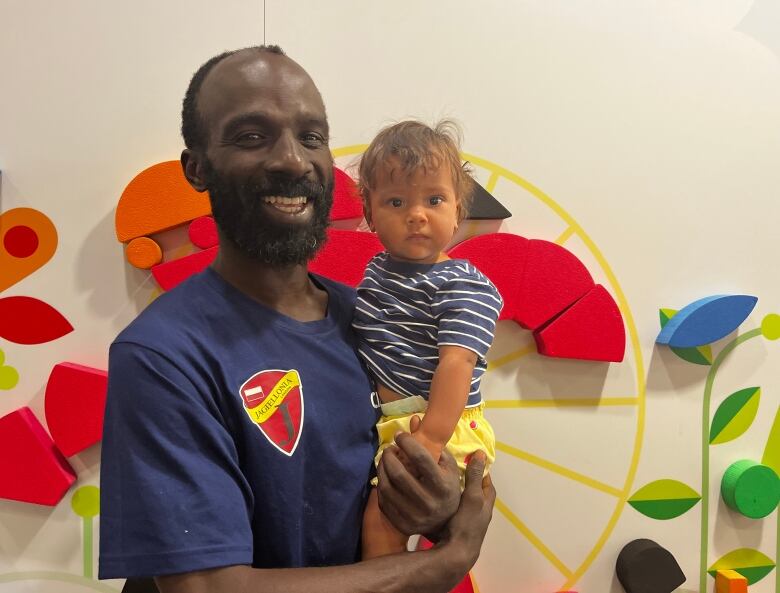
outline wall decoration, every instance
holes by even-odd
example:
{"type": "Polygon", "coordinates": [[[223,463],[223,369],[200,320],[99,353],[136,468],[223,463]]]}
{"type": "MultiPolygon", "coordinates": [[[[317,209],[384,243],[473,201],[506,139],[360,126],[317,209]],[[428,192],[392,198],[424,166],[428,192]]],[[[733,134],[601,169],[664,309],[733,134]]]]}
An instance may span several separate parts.
{"type": "Polygon", "coordinates": [[[58,239],[56,229],[50,219],[40,211],[30,208],[15,208],[0,214],[0,292],[4,291],[43,266],[50,260],[56,251],[58,239]]]}
{"type": "Polygon", "coordinates": [[[0,390],[10,390],[14,388],[18,382],[19,378],[18,372],[14,367],[5,364],[5,353],[0,349],[0,390]]]}
{"type": "Polygon", "coordinates": [[[618,579],[627,593],[672,593],[687,580],[673,555],[667,550],[652,540],[646,539],[637,539],[624,546],[617,558],[616,571],[618,579]]]}

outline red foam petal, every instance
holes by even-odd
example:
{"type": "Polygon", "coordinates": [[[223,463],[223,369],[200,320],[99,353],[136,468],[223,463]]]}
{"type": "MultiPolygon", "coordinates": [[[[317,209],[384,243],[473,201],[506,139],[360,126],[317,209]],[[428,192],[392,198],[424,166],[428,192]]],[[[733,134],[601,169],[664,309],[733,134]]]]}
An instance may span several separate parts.
{"type": "Polygon", "coordinates": [[[518,299],[523,281],[523,276],[528,250],[529,240],[517,235],[505,233],[490,233],[468,239],[460,243],[448,252],[449,257],[468,260],[490,279],[504,299],[504,305],[499,320],[507,319],[516,320],[518,316],[518,299]]]}
{"type": "Polygon", "coordinates": [[[0,494],[0,498],[53,506],[60,501],[68,489],[76,481],[76,473],[68,463],[32,412],[28,407],[23,407],[0,418],[0,494]]]}
{"type": "Polygon", "coordinates": [[[159,286],[164,290],[169,290],[188,278],[190,276],[203,270],[211,264],[216,257],[219,248],[218,245],[208,249],[174,260],[157,265],[152,268],[152,273],[159,286]]]}
{"type": "Polygon", "coordinates": [[[44,302],[31,297],[20,296],[0,298],[0,337],[12,342],[25,345],[46,343],[57,339],[71,332],[74,328],[56,309],[44,302]]]}
{"type": "Polygon", "coordinates": [[[73,363],[66,362],[55,365],[49,377],[45,394],[45,411],[48,428],[56,445],[65,456],[71,456],[100,441],[102,437],[103,425],[103,414],[105,406],[107,383],[107,372],[97,369],[73,363]]]}
{"type": "Polygon", "coordinates": [[[359,284],[363,276],[364,269],[372,257],[384,249],[374,233],[333,229],[328,229],[328,238],[326,243],[309,266],[310,271],[354,287],[359,284]]]}
{"type": "Polygon", "coordinates": [[[602,285],[597,285],[558,317],[536,332],[534,336],[536,340],[539,353],[551,357],[600,361],[619,362],[623,360],[625,351],[625,331],[622,317],[615,301],[602,285]]]}
{"type": "Polygon", "coordinates": [[[362,201],[356,183],[347,173],[336,167],[333,168],[334,177],[333,204],[330,215],[330,220],[345,220],[363,217],[362,201]]]}
{"type": "MultiPolygon", "coordinates": [[[[474,593],[474,589],[470,573],[468,573],[463,579],[450,593],[474,593]]],[[[428,540],[424,537],[420,537],[418,541],[417,550],[427,550],[433,548],[433,543],[428,540]]]]}

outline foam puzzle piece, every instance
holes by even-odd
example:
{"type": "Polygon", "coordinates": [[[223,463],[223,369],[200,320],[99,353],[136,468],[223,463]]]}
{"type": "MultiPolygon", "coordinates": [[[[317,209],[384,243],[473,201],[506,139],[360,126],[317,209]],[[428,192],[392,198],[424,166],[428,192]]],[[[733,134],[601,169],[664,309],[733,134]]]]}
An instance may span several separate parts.
{"type": "Polygon", "coordinates": [[[490,279],[504,299],[504,306],[498,319],[502,320],[515,320],[519,314],[518,305],[518,296],[523,280],[523,275],[528,250],[529,240],[517,235],[505,233],[492,233],[471,238],[464,241],[449,250],[448,257],[455,259],[465,259],[469,261],[490,279]]]}
{"type": "Polygon", "coordinates": [[[534,333],[539,353],[551,357],[597,361],[618,362],[623,361],[626,339],[622,317],[615,301],[602,285],[597,285],[584,296],[557,317],[534,333]]]}
{"type": "Polygon", "coordinates": [[[46,303],[35,298],[24,296],[14,296],[12,297],[0,298],[0,338],[19,344],[29,345],[45,343],[60,338],[73,330],[72,325],[55,309],[46,303]]]}
{"type": "Polygon", "coordinates": [[[196,219],[191,222],[188,228],[188,235],[192,243],[197,247],[201,249],[206,249],[218,245],[218,239],[217,226],[212,216],[204,216],[196,219]]]}
{"type": "Polygon", "coordinates": [[[627,593],[671,593],[687,580],[672,554],[654,541],[647,539],[639,539],[631,542],[622,549],[618,557],[616,565],[616,571],[618,579],[627,593]]]}
{"type": "Polygon", "coordinates": [[[139,237],[130,241],[127,245],[125,252],[126,257],[129,263],[135,267],[141,269],[149,269],[158,264],[162,261],[162,250],[158,243],[149,237],[139,237]]]}
{"type": "Polygon", "coordinates": [[[15,208],[0,214],[0,293],[29,275],[47,263],[56,251],[58,238],[55,226],[45,214],[32,208],[15,208]]]}
{"type": "Polygon", "coordinates": [[[721,494],[726,505],[732,509],[747,517],[756,519],[765,517],[774,511],[780,501],[780,479],[772,468],[748,459],[744,459],[731,464],[724,473],[721,483],[721,494]]]}
{"type": "Polygon", "coordinates": [[[339,220],[346,220],[363,217],[362,200],[356,183],[349,175],[338,167],[333,167],[334,178],[333,203],[330,215],[330,219],[334,221],[339,220]]]}
{"type": "Polygon", "coordinates": [[[748,591],[747,585],[748,585],[747,579],[739,573],[733,570],[718,570],[715,577],[716,587],[716,593],[747,593],[748,591]]]}
{"type": "Polygon", "coordinates": [[[354,287],[359,284],[363,276],[364,269],[372,257],[384,249],[374,233],[333,229],[327,231],[327,241],[308,267],[310,271],[354,287]]]}
{"type": "Polygon", "coordinates": [[[107,385],[107,371],[64,361],[54,366],[48,380],[45,393],[45,412],[47,424],[52,437],[59,450],[68,458],[102,440],[103,416],[105,406],[107,385]]]}
{"type": "Polygon", "coordinates": [[[0,418],[0,494],[0,498],[45,505],[54,506],[59,502],[76,479],[76,474],[28,406],[16,410],[0,418]]]}
{"type": "Polygon", "coordinates": [[[211,264],[216,257],[218,250],[218,246],[217,246],[167,262],[162,263],[152,268],[152,273],[159,286],[166,291],[171,289],[186,279],[190,276],[203,270],[211,264]]]}
{"type": "Polygon", "coordinates": [[[664,326],[656,338],[658,344],[687,348],[711,343],[724,337],[736,329],[744,321],[754,308],[758,297],[747,295],[716,295],[700,299],[686,306],[675,314],[664,326]]]}
{"type": "Polygon", "coordinates": [[[593,288],[594,282],[590,273],[577,257],[563,247],[548,241],[534,239],[529,241],[528,253],[517,305],[518,310],[515,319],[524,327],[535,330],[571,305],[593,288]]]}
{"type": "Polygon", "coordinates": [[[471,205],[467,218],[469,220],[500,220],[509,218],[513,215],[489,192],[475,180],[471,205]]]}
{"type": "Polygon", "coordinates": [[[124,243],[136,238],[163,231],[211,213],[210,203],[207,192],[196,192],[185,178],[179,161],[166,161],[154,165],[139,173],[125,188],[118,202],[115,218],[115,227],[118,240],[124,243]]]}

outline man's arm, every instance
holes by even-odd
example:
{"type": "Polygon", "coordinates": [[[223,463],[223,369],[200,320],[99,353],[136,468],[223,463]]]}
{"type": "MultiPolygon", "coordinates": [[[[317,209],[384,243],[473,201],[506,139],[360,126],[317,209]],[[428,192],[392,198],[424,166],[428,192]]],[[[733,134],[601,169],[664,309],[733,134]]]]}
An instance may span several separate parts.
{"type": "MultiPolygon", "coordinates": [[[[485,459],[483,453],[473,455],[466,472],[466,486],[456,513],[439,534],[439,543],[430,550],[386,556],[348,566],[289,569],[254,569],[247,566],[234,566],[185,574],[160,577],[155,579],[161,593],[310,593],[314,591],[320,593],[445,593],[453,588],[475,563],[490,520],[495,499],[495,491],[489,478],[482,479],[485,459]]],[[[420,454],[429,459],[427,452],[407,435],[400,435],[399,444],[405,451],[411,450],[413,459],[420,454]]],[[[394,474],[399,468],[395,467],[389,474],[394,474]]],[[[387,474],[380,476],[380,485],[387,474]]]]}

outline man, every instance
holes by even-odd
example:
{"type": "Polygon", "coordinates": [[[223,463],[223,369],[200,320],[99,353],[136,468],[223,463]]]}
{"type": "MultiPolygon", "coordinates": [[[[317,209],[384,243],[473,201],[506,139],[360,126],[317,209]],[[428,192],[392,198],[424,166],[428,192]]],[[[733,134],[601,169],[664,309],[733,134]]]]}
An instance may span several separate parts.
{"type": "Polygon", "coordinates": [[[361,521],[375,444],[370,385],[358,362],[349,325],[355,294],[344,286],[309,274],[306,267],[325,237],[333,183],[327,119],[321,96],[307,73],[274,45],[223,54],[207,62],[194,76],[184,101],[182,130],[187,148],[181,158],[186,177],[197,191],[208,191],[220,236],[220,253],[212,267],[158,299],[118,337],[111,348],[101,479],[102,500],[100,578],[154,576],[162,593],[197,592],[445,592],[475,563],[490,517],[495,494],[489,480],[481,481],[484,457],[476,454],[462,498],[453,459],[447,457],[438,465],[407,435],[402,434],[378,470],[380,499],[384,513],[402,532],[428,534],[439,543],[430,551],[389,556],[357,564],[361,521]]]}

